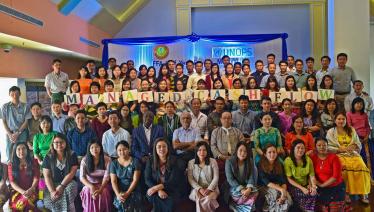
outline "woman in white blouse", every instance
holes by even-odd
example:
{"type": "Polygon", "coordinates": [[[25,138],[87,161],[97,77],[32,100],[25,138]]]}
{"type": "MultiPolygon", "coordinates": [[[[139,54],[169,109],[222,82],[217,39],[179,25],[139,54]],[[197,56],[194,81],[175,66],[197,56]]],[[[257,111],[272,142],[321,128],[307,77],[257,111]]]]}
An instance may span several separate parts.
{"type": "Polygon", "coordinates": [[[215,211],[219,206],[217,199],[219,192],[218,186],[219,172],[217,163],[215,159],[209,157],[208,153],[209,147],[208,143],[201,141],[196,144],[195,159],[190,160],[188,164],[188,180],[192,188],[191,192],[189,196],[191,200],[196,202],[196,211],[215,211]]]}

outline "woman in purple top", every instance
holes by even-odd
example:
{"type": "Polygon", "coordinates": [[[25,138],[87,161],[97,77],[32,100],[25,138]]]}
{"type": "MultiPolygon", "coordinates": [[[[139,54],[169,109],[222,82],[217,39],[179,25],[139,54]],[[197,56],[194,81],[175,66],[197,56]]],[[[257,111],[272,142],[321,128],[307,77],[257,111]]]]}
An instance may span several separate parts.
{"type": "Polygon", "coordinates": [[[112,207],[112,198],[110,185],[109,166],[110,162],[110,158],[104,155],[103,149],[101,141],[93,141],[89,143],[86,156],[82,160],[80,166],[80,180],[84,185],[80,195],[82,201],[82,205],[84,212],[95,211],[111,211],[112,207]]]}
{"type": "Polygon", "coordinates": [[[279,113],[278,114],[280,120],[281,126],[281,134],[284,139],[285,134],[288,132],[292,125],[292,120],[297,114],[292,112],[292,102],[290,99],[286,98],[284,99],[283,99],[282,103],[281,103],[283,111],[279,113]]]}

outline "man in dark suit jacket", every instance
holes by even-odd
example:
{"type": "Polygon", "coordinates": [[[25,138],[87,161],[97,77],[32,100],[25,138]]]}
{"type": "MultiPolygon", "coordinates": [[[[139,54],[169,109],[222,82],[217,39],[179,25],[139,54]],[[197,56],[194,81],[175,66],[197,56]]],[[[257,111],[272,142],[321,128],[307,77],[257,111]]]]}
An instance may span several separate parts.
{"type": "Polygon", "coordinates": [[[143,124],[133,130],[132,139],[131,151],[134,157],[138,159],[144,164],[145,164],[147,160],[148,160],[150,155],[152,155],[154,141],[158,138],[163,138],[164,136],[164,130],[161,126],[157,125],[153,125],[154,114],[150,111],[148,111],[143,114],[143,124]]]}

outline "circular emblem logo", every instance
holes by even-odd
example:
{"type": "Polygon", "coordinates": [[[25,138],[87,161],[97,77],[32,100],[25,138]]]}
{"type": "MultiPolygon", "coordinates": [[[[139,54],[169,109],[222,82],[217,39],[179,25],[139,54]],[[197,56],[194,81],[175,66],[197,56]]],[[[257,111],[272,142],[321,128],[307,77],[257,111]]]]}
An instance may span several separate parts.
{"type": "Polygon", "coordinates": [[[154,52],[154,56],[158,59],[163,59],[167,57],[169,53],[169,48],[165,45],[157,45],[156,47],[155,45],[153,52],[154,52]]]}

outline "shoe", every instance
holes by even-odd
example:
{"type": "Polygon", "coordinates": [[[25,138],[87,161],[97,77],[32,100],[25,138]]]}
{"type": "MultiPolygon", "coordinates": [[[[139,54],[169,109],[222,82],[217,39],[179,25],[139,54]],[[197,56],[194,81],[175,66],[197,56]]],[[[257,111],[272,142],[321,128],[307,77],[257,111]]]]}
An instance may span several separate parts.
{"type": "Polygon", "coordinates": [[[360,197],[360,201],[365,204],[369,204],[369,200],[367,195],[363,195],[360,197]]]}

